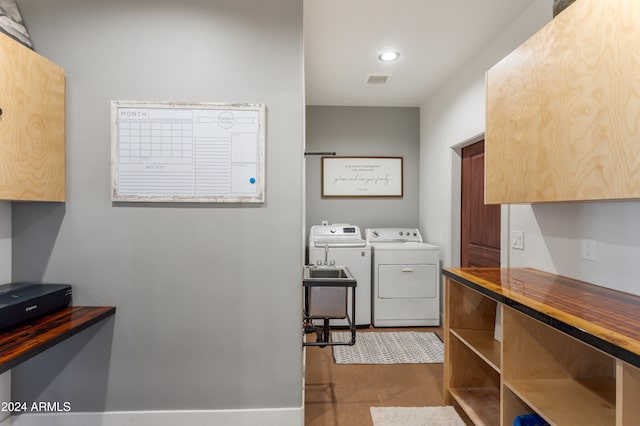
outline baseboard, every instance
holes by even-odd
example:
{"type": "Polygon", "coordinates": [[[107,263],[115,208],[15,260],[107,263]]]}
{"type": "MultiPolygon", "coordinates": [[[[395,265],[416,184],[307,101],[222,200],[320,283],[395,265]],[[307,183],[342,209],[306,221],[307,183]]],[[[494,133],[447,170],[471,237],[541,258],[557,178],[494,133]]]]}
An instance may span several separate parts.
{"type": "Polygon", "coordinates": [[[248,426],[252,425],[267,426],[302,426],[304,422],[304,411],[302,407],[296,408],[254,409],[241,410],[171,411],[140,411],[118,412],[26,414],[11,417],[1,422],[0,426],[119,426],[123,425],[134,426],[173,426],[183,424],[187,424],[191,426],[235,426],[239,425],[248,426]]]}
{"type": "Polygon", "coordinates": [[[374,321],[374,327],[382,328],[383,327],[439,327],[440,323],[438,318],[434,319],[388,319],[378,320],[374,321]]]}

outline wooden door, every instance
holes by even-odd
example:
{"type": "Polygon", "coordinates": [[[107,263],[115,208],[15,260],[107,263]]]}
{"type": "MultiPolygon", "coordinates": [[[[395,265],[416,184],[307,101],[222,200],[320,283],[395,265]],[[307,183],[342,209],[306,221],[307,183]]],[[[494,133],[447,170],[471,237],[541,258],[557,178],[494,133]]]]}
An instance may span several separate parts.
{"type": "Polygon", "coordinates": [[[484,200],[484,140],[462,149],[462,193],[461,206],[462,210],[461,235],[461,267],[500,267],[500,205],[485,205],[484,200]]]}

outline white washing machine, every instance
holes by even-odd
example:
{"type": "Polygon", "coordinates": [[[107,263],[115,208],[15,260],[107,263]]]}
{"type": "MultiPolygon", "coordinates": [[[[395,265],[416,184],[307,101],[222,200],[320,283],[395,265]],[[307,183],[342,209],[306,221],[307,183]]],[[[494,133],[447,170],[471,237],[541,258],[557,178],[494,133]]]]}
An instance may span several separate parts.
{"type": "MultiPolygon", "coordinates": [[[[371,248],[368,242],[364,239],[358,226],[346,224],[333,224],[331,225],[315,225],[311,227],[309,235],[309,263],[317,265],[334,265],[347,266],[357,283],[355,292],[356,296],[356,305],[355,326],[368,326],[371,322],[371,248]]],[[[348,326],[347,320],[339,319],[332,319],[329,323],[333,326],[348,326]]],[[[347,306],[351,306],[351,293],[349,290],[347,306]]]]}
{"type": "Polygon", "coordinates": [[[418,326],[440,326],[439,247],[424,242],[418,228],[374,228],[366,230],[366,239],[372,247],[372,324],[377,327],[418,326]]]}

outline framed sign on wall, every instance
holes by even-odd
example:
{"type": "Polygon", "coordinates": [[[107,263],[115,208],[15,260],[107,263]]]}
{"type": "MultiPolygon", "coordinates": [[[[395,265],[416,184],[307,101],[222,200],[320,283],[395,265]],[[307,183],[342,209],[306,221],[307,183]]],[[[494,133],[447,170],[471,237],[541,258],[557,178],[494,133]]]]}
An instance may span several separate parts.
{"type": "Polygon", "coordinates": [[[403,157],[348,157],[322,157],[322,197],[403,197],[403,157]]]}

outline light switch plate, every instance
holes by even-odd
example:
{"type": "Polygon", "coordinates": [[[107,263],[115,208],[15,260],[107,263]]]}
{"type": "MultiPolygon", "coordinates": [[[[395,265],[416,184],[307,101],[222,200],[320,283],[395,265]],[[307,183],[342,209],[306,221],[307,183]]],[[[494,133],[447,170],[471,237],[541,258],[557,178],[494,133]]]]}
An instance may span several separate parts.
{"type": "Polygon", "coordinates": [[[511,234],[511,246],[513,249],[524,250],[524,231],[512,231],[511,234]]]}
{"type": "Polygon", "coordinates": [[[596,239],[582,239],[582,259],[589,261],[597,261],[596,250],[596,239]]]}

